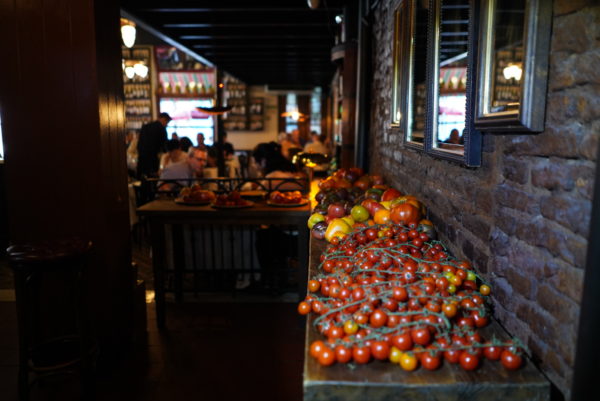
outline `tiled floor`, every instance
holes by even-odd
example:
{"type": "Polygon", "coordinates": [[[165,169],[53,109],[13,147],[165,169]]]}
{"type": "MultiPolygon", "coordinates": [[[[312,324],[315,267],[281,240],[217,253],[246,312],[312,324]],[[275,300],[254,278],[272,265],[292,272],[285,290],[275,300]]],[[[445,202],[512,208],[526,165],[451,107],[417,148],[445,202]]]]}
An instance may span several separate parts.
{"type": "MultiPolygon", "coordinates": [[[[154,303],[149,303],[148,308],[148,330],[147,345],[133,349],[118,366],[98,372],[97,387],[97,400],[125,401],[184,400],[287,400],[301,400],[304,339],[304,325],[295,312],[295,303],[200,303],[168,304],[168,329],[160,333],[156,328],[154,317],[154,303]]],[[[17,342],[14,303],[0,301],[0,400],[5,401],[16,401],[17,342]]],[[[36,390],[33,400],[67,400],[62,393],[55,393],[51,390],[36,390]],[[48,394],[62,394],[49,397],[48,394]]]]}

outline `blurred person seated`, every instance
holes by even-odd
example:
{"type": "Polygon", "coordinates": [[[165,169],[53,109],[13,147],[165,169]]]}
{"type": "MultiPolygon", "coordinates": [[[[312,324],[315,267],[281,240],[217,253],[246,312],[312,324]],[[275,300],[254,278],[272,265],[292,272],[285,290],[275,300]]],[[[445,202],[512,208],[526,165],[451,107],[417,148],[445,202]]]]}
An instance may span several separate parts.
{"type": "Polygon", "coordinates": [[[207,147],[205,143],[205,138],[204,134],[200,133],[198,133],[197,136],[197,145],[196,147],[200,149],[206,150],[207,147]]]}
{"type": "MultiPolygon", "coordinates": [[[[281,154],[279,145],[273,141],[269,143],[260,143],[255,149],[252,156],[254,160],[255,164],[259,171],[259,176],[266,178],[302,178],[306,175],[302,172],[297,172],[295,166],[281,154]]],[[[284,190],[300,190],[299,185],[293,182],[285,183],[283,181],[275,180],[271,182],[271,189],[284,190]]],[[[262,181],[261,183],[265,188],[269,188],[268,181],[262,181]]]]}
{"type": "Polygon", "coordinates": [[[316,131],[311,131],[311,141],[306,144],[304,148],[304,152],[309,153],[313,153],[328,154],[329,150],[323,142],[324,137],[323,135],[323,139],[316,131]]]}
{"type": "Polygon", "coordinates": [[[234,149],[231,143],[224,143],[223,148],[223,152],[226,172],[225,175],[230,178],[236,178],[241,176],[241,166],[238,157],[234,153],[234,149]]]}
{"type": "Polygon", "coordinates": [[[190,148],[193,147],[193,144],[191,140],[187,137],[184,137],[180,139],[180,149],[187,154],[188,153],[190,148]]]}
{"type": "Polygon", "coordinates": [[[299,130],[294,129],[291,134],[286,134],[280,136],[281,153],[286,159],[291,160],[294,154],[302,151],[302,147],[300,143],[300,134],[299,130]],[[293,150],[297,148],[299,150],[293,150]]]}
{"type": "Polygon", "coordinates": [[[180,141],[177,139],[172,139],[167,141],[166,148],[166,152],[161,156],[160,163],[160,171],[164,170],[167,167],[171,164],[178,163],[183,161],[187,158],[187,154],[183,151],[181,149],[180,141]]]}
{"type": "Polygon", "coordinates": [[[179,140],[178,134],[175,132],[174,131],[171,135],[171,140],[179,140]]]}
{"type": "Polygon", "coordinates": [[[159,178],[162,180],[182,180],[175,183],[159,183],[159,191],[173,191],[179,186],[186,186],[190,185],[190,179],[201,178],[203,177],[203,170],[207,163],[208,156],[206,150],[195,148],[191,148],[186,158],[181,162],[169,164],[161,173],[159,178]]]}
{"type": "Polygon", "coordinates": [[[464,140],[463,136],[461,136],[458,130],[459,129],[452,129],[450,135],[448,139],[444,141],[444,143],[457,144],[464,144],[464,140]]]}

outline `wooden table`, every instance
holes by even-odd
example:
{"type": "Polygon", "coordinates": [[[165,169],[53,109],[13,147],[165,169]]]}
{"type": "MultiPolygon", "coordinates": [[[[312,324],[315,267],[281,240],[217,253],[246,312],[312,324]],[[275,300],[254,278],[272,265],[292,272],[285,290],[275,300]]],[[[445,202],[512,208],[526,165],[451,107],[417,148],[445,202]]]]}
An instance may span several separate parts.
{"type": "MultiPolygon", "coordinates": [[[[422,368],[412,372],[405,371],[400,367],[387,362],[373,361],[366,365],[354,365],[353,369],[347,364],[337,364],[327,367],[321,366],[308,352],[310,343],[318,339],[324,339],[313,326],[314,315],[310,314],[307,321],[304,374],[304,401],[356,401],[360,400],[377,401],[425,401],[545,401],[550,399],[550,384],[528,359],[519,370],[510,372],[504,369],[498,361],[482,360],[480,366],[476,371],[468,372],[458,366],[443,362],[442,367],[435,371],[428,371],[422,368]]],[[[326,246],[325,242],[311,239],[309,274],[314,274],[319,264],[319,257],[326,246]]],[[[507,338],[506,334],[497,323],[492,323],[482,332],[482,336],[490,338],[493,331],[498,338],[507,338]]]]}
{"type": "MultiPolygon", "coordinates": [[[[166,246],[165,227],[170,224],[191,224],[200,225],[213,224],[238,226],[243,225],[276,225],[295,226],[298,232],[298,248],[300,275],[298,286],[301,299],[306,295],[306,288],[308,257],[308,236],[307,219],[310,214],[310,205],[298,207],[275,207],[267,205],[264,201],[256,202],[253,207],[240,209],[216,209],[210,206],[198,206],[180,205],[171,200],[155,200],[137,208],[138,216],[145,216],[150,222],[156,308],[157,324],[160,328],[165,326],[165,264],[166,246]]],[[[181,283],[176,280],[175,285],[181,287],[181,283]]]]}

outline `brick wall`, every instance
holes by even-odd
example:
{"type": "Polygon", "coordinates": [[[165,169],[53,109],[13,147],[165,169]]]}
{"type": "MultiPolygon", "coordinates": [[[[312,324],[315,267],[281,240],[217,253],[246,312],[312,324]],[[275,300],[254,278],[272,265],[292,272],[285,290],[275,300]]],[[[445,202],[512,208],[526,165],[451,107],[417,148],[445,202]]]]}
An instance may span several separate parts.
{"type": "Polygon", "coordinates": [[[396,187],[421,198],[430,209],[430,216],[455,255],[470,259],[493,285],[495,315],[509,331],[527,342],[539,367],[568,400],[572,380],[582,284],[591,211],[591,202],[600,127],[600,7],[595,0],[555,0],[546,114],[546,131],[538,135],[484,135],[481,168],[465,168],[403,147],[400,135],[389,127],[392,72],[392,0],[381,0],[374,12],[374,73],[372,93],[373,106],[369,150],[371,171],[381,174],[396,187]]]}

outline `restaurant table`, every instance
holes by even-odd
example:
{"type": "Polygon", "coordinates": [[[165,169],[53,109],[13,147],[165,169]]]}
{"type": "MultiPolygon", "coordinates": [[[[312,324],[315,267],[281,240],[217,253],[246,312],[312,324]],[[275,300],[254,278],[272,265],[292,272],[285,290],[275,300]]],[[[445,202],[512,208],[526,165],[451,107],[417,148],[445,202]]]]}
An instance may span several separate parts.
{"type": "MultiPolygon", "coordinates": [[[[165,230],[167,225],[191,224],[199,226],[214,224],[222,226],[244,226],[277,225],[294,227],[298,233],[298,240],[299,276],[298,289],[301,299],[306,293],[307,268],[308,264],[308,230],[306,222],[310,214],[310,204],[297,207],[281,207],[269,206],[263,201],[256,201],[252,207],[235,209],[218,209],[209,205],[201,206],[192,206],[179,204],[170,199],[152,201],[136,209],[138,214],[149,220],[150,225],[156,308],[157,325],[163,328],[165,324],[165,299],[166,241],[165,230]]],[[[181,292],[181,276],[176,274],[175,279],[176,295],[181,292]]],[[[175,264],[174,269],[181,268],[180,264],[175,264]]]]}
{"type": "MultiPolygon", "coordinates": [[[[524,365],[516,371],[509,371],[503,368],[499,361],[489,361],[482,357],[478,370],[467,372],[459,366],[444,361],[438,370],[430,371],[420,367],[415,371],[405,371],[399,366],[386,361],[372,361],[366,365],[350,364],[335,364],[331,366],[321,366],[309,353],[309,345],[316,340],[326,338],[319,334],[313,324],[315,318],[314,314],[310,314],[307,320],[306,333],[304,375],[304,401],[356,401],[360,400],[379,401],[390,401],[394,400],[411,401],[435,400],[440,401],[545,401],[550,399],[550,383],[537,369],[529,359],[524,358],[524,365]]],[[[310,253],[309,276],[315,275],[319,264],[319,258],[328,243],[311,238],[310,253]]],[[[491,338],[492,332],[500,339],[508,337],[498,323],[493,322],[480,333],[485,338],[491,338]]]]}

